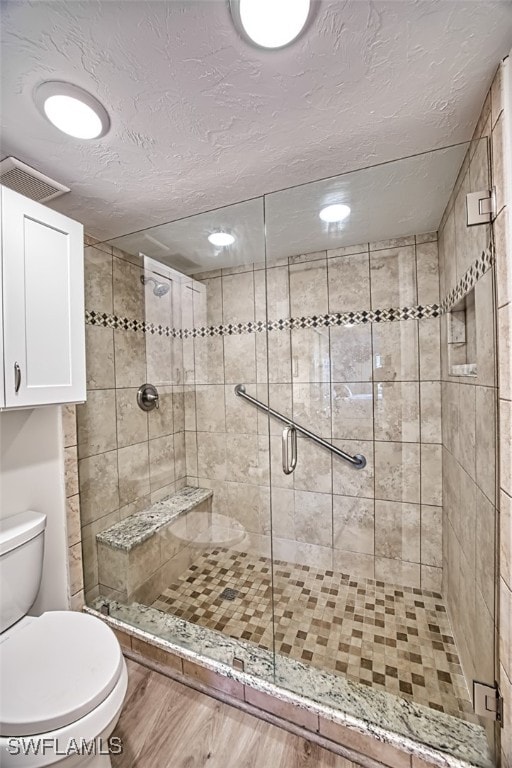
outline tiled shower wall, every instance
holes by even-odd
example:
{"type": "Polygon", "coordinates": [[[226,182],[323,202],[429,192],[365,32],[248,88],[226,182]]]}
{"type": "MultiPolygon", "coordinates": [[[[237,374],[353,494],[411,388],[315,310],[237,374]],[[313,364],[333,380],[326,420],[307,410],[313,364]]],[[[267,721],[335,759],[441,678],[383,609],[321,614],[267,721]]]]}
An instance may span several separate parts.
{"type": "Polygon", "coordinates": [[[86,324],[87,403],[77,406],[77,439],[81,529],[86,600],[94,598],[99,588],[95,534],[185,485],[185,445],[181,342],[164,334],[143,333],[133,328],[133,320],[179,328],[181,319],[181,285],[179,276],[162,266],[161,273],[155,275],[141,259],[104,245],[95,246],[85,244],[85,302],[87,311],[107,316],[114,314],[132,321],[124,327],[109,327],[102,324],[86,324]],[[148,381],[157,385],[160,393],[160,409],[146,413],[137,406],[136,397],[138,387],[148,381]],[[143,286],[139,277],[144,273],[170,285],[170,291],[163,297],[153,295],[152,285],[143,286]]]}
{"type": "MultiPolygon", "coordinates": [[[[268,321],[305,317],[304,327],[274,327],[267,335],[253,330],[185,339],[186,415],[187,474],[189,482],[214,489],[214,511],[242,524],[248,535],[252,552],[270,553],[270,502],[272,493],[272,529],[275,558],[428,589],[441,588],[441,439],[439,323],[437,316],[379,321],[378,310],[434,305],[439,303],[438,258],[435,233],[293,257],[267,269],[268,321]],[[271,421],[271,474],[269,478],[267,417],[234,394],[234,385],[243,383],[249,393],[281,412],[352,454],[363,453],[369,462],[364,470],[356,470],[308,440],[299,438],[298,465],[293,475],[285,476],[281,469],[281,425],[271,421]],[[339,312],[356,313],[329,327],[306,319],[339,312]]],[[[267,309],[264,265],[250,266],[195,275],[193,316],[183,320],[184,328],[265,322],[267,309]]]]}
{"type": "MultiPolygon", "coordinates": [[[[447,600],[456,639],[467,680],[476,679],[492,684],[498,678],[504,699],[504,728],[501,732],[502,765],[512,766],[510,618],[512,607],[510,571],[511,444],[510,411],[510,256],[507,252],[505,185],[506,168],[503,145],[504,107],[502,92],[502,64],[485,101],[470,148],[442,221],[439,233],[440,274],[442,294],[446,294],[457,285],[480,252],[488,247],[491,236],[490,226],[465,227],[465,194],[496,186],[497,216],[493,223],[495,266],[469,281],[461,293],[473,288],[470,305],[474,306],[474,320],[467,324],[468,350],[477,366],[475,377],[456,377],[451,374],[452,345],[448,344],[448,315],[442,316],[441,337],[443,432],[443,540],[443,593],[447,600]],[[502,471],[498,474],[496,461],[499,447],[502,471]],[[499,586],[499,605],[496,587],[499,572],[501,576],[499,586]],[[498,313],[498,336],[496,340],[496,308],[498,313]]],[[[489,720],[487,726],[491,737],[494,726],[489,720]]]]}

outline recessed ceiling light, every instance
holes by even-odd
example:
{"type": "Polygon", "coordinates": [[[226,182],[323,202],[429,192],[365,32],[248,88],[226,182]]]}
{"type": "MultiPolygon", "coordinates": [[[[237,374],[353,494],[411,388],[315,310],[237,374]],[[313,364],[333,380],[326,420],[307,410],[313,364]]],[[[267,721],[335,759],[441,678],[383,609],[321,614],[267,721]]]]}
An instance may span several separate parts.
{"type": "Polygon", "coordinates": [[[208,238],[209,242],[216,246],[222,247],[231,245],[235,241],[235,237],[229,233],[223,232],[216,232],[209,235],[208,238]]]}
{"type": "Polygon", "coordinates": [[[340,222],[347,218],[351,211],[350,207],[344,204],[333,204],[324,208],[320,211],[319,216],[322,220],[328,223],[340,222]]]}
{"type": "Polygon", "coordinates": [[[248,38],[250,42],[264,48],[279,49],[289,44],[298,37],[306,25],[311,9],[311,0],[230,0],[230,7],[235,25],[244,37],[248,38]]]}
{"type": "Polygon", "coordinates": [[[38,87],[35,94],[35,102],[41,113],[56,127],[63,132],[76,138],[85,139],[99,138],[106,134],[110,127],[110,119],[105,109],[95,97],[82,89],[69,83],[54,81],[48,81],[38,87]]]}

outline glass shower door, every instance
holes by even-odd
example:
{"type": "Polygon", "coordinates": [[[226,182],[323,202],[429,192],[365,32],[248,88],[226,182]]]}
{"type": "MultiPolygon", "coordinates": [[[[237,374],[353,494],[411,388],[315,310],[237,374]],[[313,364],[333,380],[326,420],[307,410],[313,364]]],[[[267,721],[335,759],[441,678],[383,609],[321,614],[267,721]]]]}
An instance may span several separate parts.
{"type": "MultiPolygon", "coordinates": [[[[366,701],[354,715],[370,706],[363,691],[372,688],[384,708],[400,706],[397,696],[432,712],[483,725],[472,708],[472,679],[493,683],[494,647],[494,440],[495,413],[493,275],[490,228],[468,229],[465,219],[465,194],[489,186],[487,144],[482,140],[289,189],[265,197],[268,347],[268,405],[285,419],[269,416],[270,472],[276,680],[288,687],[334,706],[337,699],[366,701]],[[465,314],[467,341],[452,339],[451,355],[459,367],[450,372],[446,358],[449,311],[465,314]],[[328,221],[332,205],[349,206],[349,216],[328,221]],[[477,467],[485,445],[492,446],[488,471],[477,467]],[[464,355],[479,357],[478,370],[466,366],[464,355]],[[475,546],[479,529],[488,569],[475,546]],[[466,293],[466,308],[452,300],[466,293]],[[471,627],[461,611],[474,617],[471,627]],[[360,466],[349,457],[364,456],[360,466]],[[472,309],[474,287],[477,312],[472,309]]],[[[438,732],[450,726],[439,719],[438,732]]]]}

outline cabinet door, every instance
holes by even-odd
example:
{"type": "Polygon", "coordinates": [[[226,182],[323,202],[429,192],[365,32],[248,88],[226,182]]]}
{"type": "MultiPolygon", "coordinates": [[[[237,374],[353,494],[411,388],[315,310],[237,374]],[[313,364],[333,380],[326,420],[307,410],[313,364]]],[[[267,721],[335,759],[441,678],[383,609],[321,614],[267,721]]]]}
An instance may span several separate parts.
{"type": "Polygon", "coordinates": [[[83,245],[83,229],[82,225],[44,206],[2,187],[2,233],[4,352],[5,407],[22,407],[56,403],[85,401],[85,355],[83,245]]]}

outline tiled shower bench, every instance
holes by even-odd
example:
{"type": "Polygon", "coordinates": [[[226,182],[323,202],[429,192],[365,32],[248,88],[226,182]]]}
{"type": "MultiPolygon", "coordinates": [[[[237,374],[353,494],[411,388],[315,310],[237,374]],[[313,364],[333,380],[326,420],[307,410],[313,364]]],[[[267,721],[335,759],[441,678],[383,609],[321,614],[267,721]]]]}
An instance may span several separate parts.
{"type": "Polygon", "coordinates": [[[152,505],[146,510],[130,516],[96,535],[98,554],[98,565],[100,593],[122,600],[143,602],[149,604],[190,565],[207,539],[212,523],[212,490],[186,486],[175,494],[152,505]]]}

